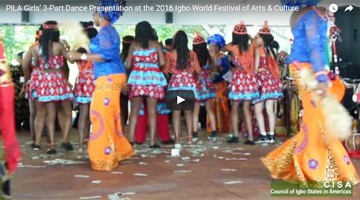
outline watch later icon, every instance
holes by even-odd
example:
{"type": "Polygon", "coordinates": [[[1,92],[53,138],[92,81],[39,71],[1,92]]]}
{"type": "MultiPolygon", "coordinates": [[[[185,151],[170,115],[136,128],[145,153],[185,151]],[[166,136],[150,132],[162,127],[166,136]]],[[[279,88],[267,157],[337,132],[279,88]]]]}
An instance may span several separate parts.
{"type": "Polygon", "coordinates": [[[347,7],[346,8],[344,12],[349,11],[351,12],[353,10],[353,6],[351,5],[350,5],[347,7]]]}
{"type": "Polygon", "coordinates": [[[333,13],[337,12],[338,10],[338,5],[336,4],[331,4],[329,7],[329,11],[333,13]]]}

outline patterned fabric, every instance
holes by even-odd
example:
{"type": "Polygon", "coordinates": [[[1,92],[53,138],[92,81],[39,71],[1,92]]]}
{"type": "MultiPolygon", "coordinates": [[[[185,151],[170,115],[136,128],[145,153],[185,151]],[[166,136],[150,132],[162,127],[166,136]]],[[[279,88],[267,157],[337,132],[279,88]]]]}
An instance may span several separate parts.
{"type": "Polygon", "coordinates": [[[284,107],[285,115],[284,117],[286,129],[287,129],[288,133],[293,134],[298,132],[300,128],[299,111],[300,113],[301,106],[301,102],[298,95],[298,91],[297,88],[290,83],[291,84],[286,85],[285,89],[284,90],[284,107]]]}
{"type": "Polygon", "coordinates": [[[18,163],[21,158],[21,152],[20,145],[17,140],[16,135],[15,123],[14,88],[14,84],[6,85],[0,85],[0,124],[2,143],[4,147],[7,167],[10,173],[14,173],[17,167],[18,163]]]}
{"type": "Polygon", "coordinates": [[[286,80],[286,76],[287,77],[291,76],[289,74],[288,65],[286,61],[287,61],[289,55],[284,51],[280,51],[277,57],[278,57],[278,61],[280,69],[281,75],[281,80],[286,80]]]}
{"type": "Polygon", "coordinates": [[[290,7],[297,7],[299,8],[303,6],[313,6],[318,4],[321,0],[281,0],[281,4],[284,5],[286,5],[290,7]]]}
{"type": "MultiPolygon", "coordinates": [[[[40,59],[40,68],[41,70],[38,77],[39,79],[39,83],[38,87],[31,86],[30,88],[36,88],[36,93],[37,97],[40,102],[61,101],[73,99],[72,87],[66,78],[63,72],[59,70],[64,62],[63,56],[53,56],[49,58],[47,63],[42,59],[40,59]],[[58,69],[55,71],[46,71],[46,69],[58,69]]],[[[33,81],[33,84],[36,84],[36,81],[33,81]]]]}
{"type": "Polygon", "coordinates": [[[121,123],[120,110],[120,90],[126,82],[126,74],[115,74],[113,75],[99,77],[96,81],[96,88],[93,94],[93,99],[90,108],[90,118],[92,125],[88,146],[88,150],[91,166],[93,169],[98,170],[110,171],[119,165],[119,162],[132,156],[134,152],[131,145],[123,134],[121,123]]]}
{"type": "MultiPolygon", "coordinates": [[[[322,103],[320,98],[316,98],[312,91],[302,87],[299,92],[301,96],[303,108],[303,122],[300,131],[293,137],[271,152],[265,157],[261,159],[265,166],[269,169],[272,178],[277,179],[282,179],[286,181],[300,181],[300,183],[307,184],[308,181],[350,181],[354,184],[359,183],[360,179],[341,141],[327,136],[325,132],[326,120],[323,113],[322,103]]],[[[307,63],[301,63],[302,67],[311,68],[312,66],[307,63]]],[[[290,65],[290,69],[295,72],[298,71],[294,65],[290,65]]]]}
{"type": "Polygon", "coordinates": [[[225,40],[223,36],[219,34],[215,34],[211,36],[210,36],[207,41],[208,44],[216,44],[219,48],[220,49],[225,46],[225,40]]]}
{"type": "Polygon", "coordinates": [[[193,45],[197,45],[202,43],[206,43],[205,39],[197,32],[196,31],[195,36],[193,40],[193,45]]]}
{"type": "Polygon", "coordinates": [[[231,75],[231,81],[229,86],[230,90],[229,95],[229,99],[234,100],[251,100],[259,97],[258,84],[255,74],[250,74],[243,70],[233,69],[231,75]]]}
{"type": "Polygon", "coordinates": [[[218,73],[215,77],[213,82],[216,83],[218,83],[224,81],[223,75],[224,76],[230,69],[230,64],[229,57],[221,53],[220,52],[217,56],[218,61],[218,73]]]}
{"type": "Polygon", "coordinates": [[[271,31],[268,25],[268,21],[265,21],[263,26],[259,31],[260,34],[270,34],[271,32],[271,31]]]}
{"type": "Polygon", "coordinates": [[[39,87],[40,81],[41,73],[37,67],[33,67],[35,68],[32,68],[32,73],[31,71],[30,79],[26,84],[26,92],[27,98],[32,99],[33,99],[37,98],[36,89],[37,88],[39,87]]]}
{"type": "MultiPolygon", "coordinates": [[[[222,82],[215,83],[214,86],[216,94],[216,98],[212,99],[211,102],[211,108],[215,115],[216,125],[216,131],[220,133],[228,133],[230,130],[230,114],[228,98],[227,96],[228,92],[227,82],[226,81],[222,81],[222,82]]],[[[207,128],[207,132],[211,132],[211,123],[210,118],[207,114],[207,121],[206,126],[207,128]]]]}
{"type": "Polygon", "coordinates": [[[130,98],[141,96],[146,96],[154,98],[161,99],[165,97],[164,88],[167,84],[165,77],[158,64],[158,52],[156,48],[149,49],[134,50],[132,59],[133,67],[129,77],[128,84],[131,88],[130,93],[130,98]]]}
{"type": "Polygon", "coordinates": [[[209,65],[205,65],[207,66],[202,67],[202,71],[200,72],[199,77],[196,84],[197,93],[199,100],[200,101],[205,101],[209,99],[215,98],[216,96],[213,80],[212,74],[212,70],[209,65]]]}
{"type": "Polygon", "coordinates": [[[266,61],[265,57],[261,57],[260,59],[259,70],[257,74],[257,78],[259,87],[260,97],[253,100],[253,103],[257,103],[269,99],[273,99],[282,98],[283,96],[281,80],[272,75],[266,63],[266,61]]]}
{"type": "Polygon", "coordinates": [[[126,1],[118,0],[100,0],[99,4],[100,5],[96,8],[101,11],[98,13],[107,20],[113,24],[114,23],[118,20],[120,16],[122,16],[124,9],[124,8],[126,5],[126,1]],[[112,7],[122,7],[122,9],[108,9],[112,7]]]}
{"type": "MultiPolygon", "coordinates": [[[[214,81],[214,85],[216,96],[216,98],[212,99],[211,104],[211,108],[215,114],[216,124],[216,131],[220,133],[228,133],[230,130],[230,114],[228,98],[228,83],[222,77],[228,72],[230,68],[230,64],[228,56],[221,53],[217,53],[218,73],[215,77],[214,81]]],[[[210,118],[207,114],[207,119],[206,126],[208,132],[211,132],[211,123],[210,118]]]]}
{"type": "Polygon", "coordinates": [[[241,52],[238,47],[237,45],[227,45],[226,48],[230,53],[231,51],[231,61],[234,66],[242,69],[248,73],[250,73],[250,74],[254,72],[254,47],[251,43],[251,45],[249,45],[249,49],[245,52],[241,52]]]}
{"type": "Polygon", "coordinates": [[[86,61],[81,61],[77,63],[79,69],[79,73],[75,83],[74,92],[74,102],[76,103],[80,103],[84,104],[92,102],[91,101],[92,94],[95,89],[95,83],[93,72],[93,66],[92,62],[86,61]]]}
{"type": "Polygon", "coordinates": [[[176,69],[177,58],[175,53],[168,52],[165,54],[166,60],[166,64],[164,68],[164,72],[172,75],[168,85],[168,91],[177,90],[189,90],[193,91],[195,95],[195,99],[198,100],[199,98],[196,89],[196,81],[195,81],[193,73],[197,72],[198,74],[201,70],[195,52],[191,51],[190,52],[190,59],[188,68],[184,70],[180,70],[176,69]]]}
{"type": "Polygon", "coordinates": [[[196,101],[199,101],[199,97],[196,88],[196,83],[192,74],[189,74],[188,72],[185,72],[181,73],[172,75],[168,86],[168,91],[185,90],[189,90],[194,92],[196,101]]]}
{"type": "MultiPolygon", "coordinates": [[[[166,115],[172,112],[170,111],[172,110],[167,109],[165,100],[163,99],[161,100],[159,100],[157,104],[157,114],[160,115],[166,115]]],[[[146,112],[144,105],[144,101],[143,104],[142,104],[138,113],[138,115],[142,116],[146,115],[147,110],[146,112]]]]}
{"type": "Polygon", "coordinates": [[[233,33],[240,35],[245,35],[247,34],[247,30],[246,26],[243,21],[241,21],[236,25],[235,25],[233,29],[233,33]]]}
{"type": "Polygon", "coordinates": [[[39,66],[41,70],[54,69],[59,69],[63,67],[65,63],[64,61],[64,57],[61,55],[57,55],[59,56],[51,56],[46,62],[44,59],[40,59],[39,66]]]}

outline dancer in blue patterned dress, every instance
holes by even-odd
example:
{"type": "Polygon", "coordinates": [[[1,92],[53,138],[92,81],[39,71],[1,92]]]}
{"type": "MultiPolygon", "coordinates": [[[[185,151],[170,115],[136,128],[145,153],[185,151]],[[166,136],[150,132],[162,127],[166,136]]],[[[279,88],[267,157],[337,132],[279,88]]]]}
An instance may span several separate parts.
{"type": "Polygon", "coordinates": [[[215,89],[213,81],[214,75],[216,69],[215,63],[212,59],[207,48],[207,44],[203,37],[197,32],[193,42],[193,50],[196,54],[201,67],[201,71],[199,75],[197,80],[196,87],[198,98],[198,100],[195,105],[193,112],[193,138],[195,141],[198,137],[197,131],[198,127],[199,116],[200,108],[200,103],[205,102],[206,111],[210,119],[211,129],[211,134],[209,138],[213,139],[217,137],[215,115],[211,108],[211,100],[216,97],[215,89]]]}
{"type": "Polygon", "coordinates": [[[145,96],[147,105],[150,122],[150,133],[151,135],[150,148],[159,148],[160,146],[155,143],[156,121],[156,115],[157,117],[156,108],[158,99],[162,99],[165,97],[165,93],[164,89],[167,84],[165,77],[160,67],[165,64],[165,59],[163,54],[161,45],[155,39],[154,31],[149,22],[145,21],[136,24],[135,36],[135,40],[131,45],[126,63],[126,67],[132,69],[129,77],[128,84],[130,87],[130,91],[131,105],[129,135],[131,142],[134,142],[134,135],[137,122],[137,116],[144,98],[145,96]]]}

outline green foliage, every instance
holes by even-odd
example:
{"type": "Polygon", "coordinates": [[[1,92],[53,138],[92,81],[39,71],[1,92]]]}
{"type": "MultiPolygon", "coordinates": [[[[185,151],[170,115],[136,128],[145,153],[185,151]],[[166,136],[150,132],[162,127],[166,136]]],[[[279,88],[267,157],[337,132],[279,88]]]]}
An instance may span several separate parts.
{"type": "Polygon", "coordinates": [[[6,58],[9,63],[17,59],[17,54],[22,51],[26,51],[29,46],[33,43],[35,39],[35,35],[36,31],[39,28],[36,26],[24,26],[4,25],[0,25],[0,34],[3,38],[4,47],[5,47],[6,58]]]}

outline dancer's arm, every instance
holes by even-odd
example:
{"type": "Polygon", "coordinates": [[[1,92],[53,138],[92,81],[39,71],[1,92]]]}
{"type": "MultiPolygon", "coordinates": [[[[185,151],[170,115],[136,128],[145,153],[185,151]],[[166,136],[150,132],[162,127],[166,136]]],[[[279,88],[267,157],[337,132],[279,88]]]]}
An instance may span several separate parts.
{"type": "Polygon", "coordinates": [[[325,72],[327,64],[327,60],[326,55],[328,38],[327,37],[327,23],[318,13],[314,11],[310,11],[309,13],[304,16],[304,23],[306,31],[306,36],[309,49],[310,53],[310,61],[312,65],[314,71],[317,77],[317,80],[321,83],[328,83],[328,77],[325,72]]]}
{"type": "Polygon", "coordinates": [[[157,45],[158,54],[159,58],[158,56],[159,64],[159,66],[162,67],[165,65],[165,59],[161,44],[159,42],[157,45]]]}
{"type": "Polygon", "coordinates": [[[126,69],[131,69],[132,65],[132,59],[134,48],[134,43],[132,43],[129,48],[128,55],[126,59],[126,69]]]}
{"type": "Polygon", "coordinates": [[[259,49],[260,47],[256,48],[255,49],[254,68],[255,73],[259,72],[258,71],[259,66],[260,62],[260,54],[259,49]]]}
{"type": "Polygon", "coordinates": [[[306,31],[306,36],[309,49],[310,53],[310,61],[312,65],[314,71],[316,75],[317,80],[319,83],[316,90],[319,95],[326,95],[328,87],[328,82],[329,82],[327,74],[325,73],[327,64],[326,52],[327,50],[327,44],[326,46],[328,40],[327,35],[327,22],[320,16],[318,12],[314,11],[309,11],[309,13],[305,14],[304,18],[304,23],[306,31]]]}
{"type": "Polygon", "coordinates": [[[30,47],[25,56],[23,60],[22,67],[22,68],[24,75],[24,80],[25,78],[24,84],[25,82],[24,86],[24,88],[28,80],[30,80],[31,72],[31,66],[30,68],[32,57],[32,47],[30,47]]]}

